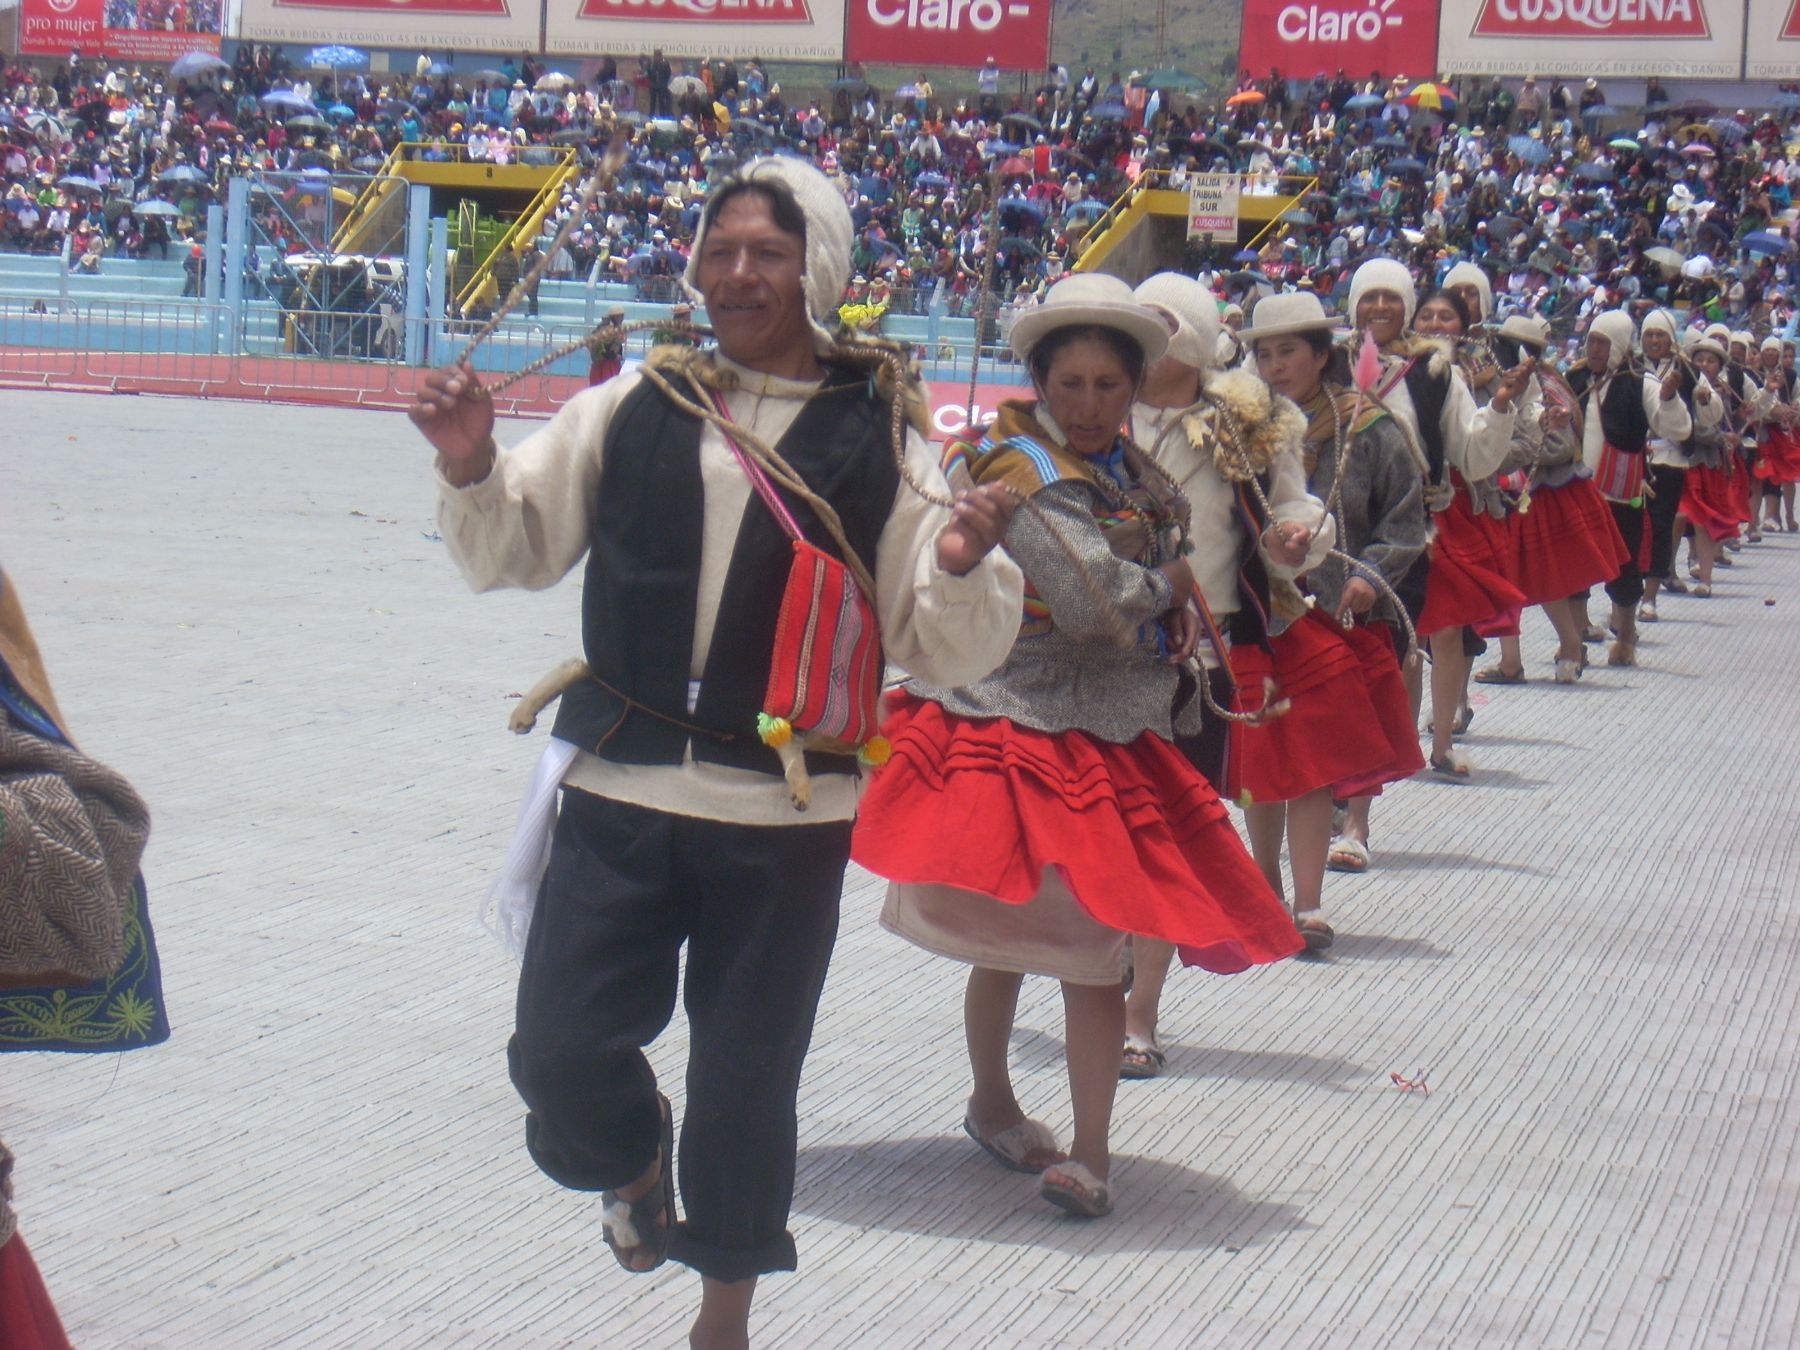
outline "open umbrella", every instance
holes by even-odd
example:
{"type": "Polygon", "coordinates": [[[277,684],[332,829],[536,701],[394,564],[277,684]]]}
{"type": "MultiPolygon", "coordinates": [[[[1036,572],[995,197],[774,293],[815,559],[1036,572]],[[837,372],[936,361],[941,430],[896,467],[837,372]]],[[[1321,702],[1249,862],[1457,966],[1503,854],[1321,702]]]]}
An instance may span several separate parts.
{"type": "Polygon", "coordinates": [[[1148,88],[1165,90],[1172,93],[1189,94],[1202,94],[1208,89],[1208,82],[1200,75],[1178,68],[1168,67],[1156,69],[1131,81],[1148,88]]]}
{"type": "Polygon", "coordinates": [[[1618,116],[1618,110],[1610,105],[1599,104],[1580,110],[1579,115],[1584,118],[1603,119],[1618,116]]]}
{"type": "Polygon", "coordinates": [[[1383,166],[1386,172],[1392,175],[1412,176],[1422,174],[1425,167],[1421,161],[1409,158],[1398,158],[1388,162],[1383,166]]]}
{"type": "Polygon", "coordinates": [[[1345,109],[1365,113],[1384,107],[1385,101],[1382,96],[1373,93],[1357,94],[1346,101],[1345,109]]]}
{"type": "Polygon", "coordinates": [[[1373,148],[1382,149],[1406,149],[1406,141],[1398,135],[1386,135],[1374,139],[1369,143],[1373,148]]]}
{"type": "Polygon", "coordinates": [[[1090,198],[1076,203],[1070,207],[1066,213],[1066,217],[1071,220],[1089,219],[1104,214],[1107,209],[1107,204],[1090,198]]]}
{"type": "Polygon", "coordinates": [[[895,98],[902,100],[917,99],[923,96],[923,92],[917,84],[905,84],[895,89],[894,94],[895,98]]]}
{"type": "Polygon", "coordinates": [[[159,182],[204,183],[208,181],[205,175],[193,166],[184,164],[176,164],[165,170],[156,177],[159,182]]]}
{"type": "Polygon", "coordinates": [[[1680,153],[1684,156],[1697,159],[1707,159],[1714,158],[1717,153],[1711,145],[1701,141],[1695,141],[1683,147],[1680,153]]]}
{"type": "Polygon", "coordinates": [[[1749,135],[1749,128],[1735,119],[1728,117],[1719,117],[1711,120],[1708,124],[1726,144],[1735,145],[1749,135]]]}
{"type": "Polygon", "coordinates": [[[1514,135],[1508,139],[1508,147],[1512,154],[1527,164],[1534,166],[1544,163],[1550,158],[1550,151],[1541,140],[1525,135],[1514,135]]]}
{"type": "Polygon", "coordinates": [[[1037,118],[1021,112],[1010,112],[1001,119],[1003,123],[1017,125],[1034,134],[1043,132],[1044,127],[1037,118]]]}
{"type": "Polygon", "coordinates": [[[685,74],[672,77],[667,86],[668,92],[676,97],[681,97],[692,94],[697,95],[705,93],[705,84],[699,77],[685,74]]]}
{"type": "Polygon", "coordinates": [[[1635,151],[1642,149],[1640,143],[1629,137],[1617,137],[1608,142],[1610,148],[1635,151]]]}
{"type": "Polygon", "coordinates": [[[1700,254],[1686,260],[1681,266],[1680,271],[1683,276],[1694,279],[1705,279],[1711,277],[1716,270],[1716,265],[1710,257],[1704,254],[1700,254]]]}
{"type": "Polygon", "coordinates": [[[131,205],[130,210],[136,217],[145,218],[152,216],[175,217],[180,215],[179,208],[168,201],[157,199],[148,199],[131,205]]]}
{"type": "Polygon", "coordinates": [[[1767,230],[1754,232],[1745,236],[1741,242],[1743,248],[1750,253],[1776,256],[1792,253],[1795,246],[1793,241],[1785,236],[1767,230]]]}
{"type": "Polygon", "coordinates": [[[1497,240],[1506,240],[1523,228],[1524,221],[1517,217],[1506,213],[1494,217],[1487,222],[1489,236],[1497,240]]]}
{"type": "Polygon", "coordinates": [[[378,154],[365,154],[356,157],[350,162],[353,168],[366,171],[375,171],[383,167],[386,161],[384,157],[378,154]]]}
{"type": "Polygon", "coordinates": [[[1006,198],[999,204],[999,216],[1002,222],[1024,222],[1034,226],[1041,223],[1045,214],[1044,209],[1036,203],[1024,198],[1006,198]]]}
{"type": "Polygon", "coordinates": [[[1031,165],[1020,156],[1014,155],[1002,161],[998,166],[997,172],[1002,176],[1029,176],[1033,171],[1031,165]]]}
{"type": "Polygon", "coordinates": [[[1033,257],[1042,256],[1042,249],[1032,241],[1017,236],[1009,236],[1000,238],[997,245],[999,252],[1019,253],[1033,257]]]}
{"type": "Polygon", "coordinates": [[[1677,104],[1670,105],[1662,110],[1664,117],[1673,120],[1687,120],[1709,118],[1720,112],[1718,106],[1702,99],[1690,99],[1677,104]]]}
{"type": "Polygon", "coordinates": [[[1458,100],[1455,91],[1448,86],[1433,82],[1423,82],[1413,87],[1401,100],[1406,106],[1447,113],[1453,112],[1457,106],[1458,100]]]}
{"type": "Polygon", "coordinates": [[[485,68],[472,73],[470,79],[477,82],[482,82],[491,86],[496,85],[510,85],[514,78],[503,71],[490,68],[485,68]]]}
{"type": "Polygon", "coordinates": [[[867,90],[869,86],[866,80],[859,78],[851,78],[847,77],[832,81],[827,86],[827,91],[834,95],[841,93],[855,95],[867,90]]]}
{"type": "Polygon", "coordinates": [[[1097,121],[1116,121],[1123,120],[1128,114],[1128,110],[1122,102],[1111,101],[1092,105],[1087,115],[1097,121]]]}
{"type": "Polygon", "coordinates": [[[101,185],[91,178],[80,175],[70,174],[57,179],[56,186],[68,190],[94,192],[103,190],[101,185]]]}
{"type": "Polygon", "coordinates": [[[231,134],[239,130],[236,124],[221,117],[214,117],[204,123],[204,130],[218,134],[231,134]]]}
{"type": "Polygon", "coordinates": [[[1282,222],[1292,226],[1309,227],[1317,224],[1317,219],[1312,213],[1300,208],[1293,208],[1281,213],[1278,219],[1282,222]]]}
{"type": "Polygon", "coordinates": [[[191,51],[178,57],[169,67],[169,75],[175,79],[194,78],[216,70],[229,69],[231,64],[214,53],[202,51],[191,51]]]}
{"type": "Polygon", "coordinates": [[[329,124],[321,117],[315,114],[301,114],[290,118],[286,119],[286,126],[291,130],[296,128],[306,131],[321,131],[330,129],[329,124]]]}
{"type": "Polygon", "coordinates": [[[277,89],[264,94],[260,100],[265,108],[279,112],[314,112],[315,108],[311,101],[290,89],[277,89]]]}
{"type": "Polygon", "coordinates": [[[915,175],[913,181],[915,185],[933,190],[942,191],[950,186],[950,180],[943,175],[932,171],[927,171],[915,175]]]}
{"type": "Polygon", "coordinates": [[[1260,104],[1266,101],[1266,95],[1260,90],[1245,90],[1232,95],[1226,101],[1226,107],[1239,107],[1251,104],[1260,104]]]}
{"type": "Polygon", "coordinates": [[[1252,262],[1257,260],[1260,256],[1257,250],[1246,247],[1233,255],[1233,261],[1244,262],[1252,262]]]}
{"type": "Polygon", "coordinates": [[[427,72],[428,77],[440,78],[449,76],[455,72],[453,66],[441,60],[430,62],[427,72]]]}
{"type": "Polygon", "coordinates": [[[1592,182],[1609,183],[1615,181],[1615,174],[1611,165],[1595,161],[1583,163],[1577,166],[1573,175],[1576,179],[1592,182]]]}
{"type": "Polygon", "coordinates": [[[369,55],[359,49],[342,44],[326,44],[312,49],[306,57],[306,64],[313,69],[354,69],[369,64],[369,55]]]}
{"type": "Polygon", "coordinates": [[[537,91],[557,93],[565,92],[577,83],[574,78],[562,72],[556,71],[547,71],[535,81],[534,87],[537,91]]]}
{"type": "Polygon", "coordinates": [[[336,103],[325,110],[325,116],[333,122],[345,122],[355,120],[357,116],[356,110],[345,104],[336,103]]]}

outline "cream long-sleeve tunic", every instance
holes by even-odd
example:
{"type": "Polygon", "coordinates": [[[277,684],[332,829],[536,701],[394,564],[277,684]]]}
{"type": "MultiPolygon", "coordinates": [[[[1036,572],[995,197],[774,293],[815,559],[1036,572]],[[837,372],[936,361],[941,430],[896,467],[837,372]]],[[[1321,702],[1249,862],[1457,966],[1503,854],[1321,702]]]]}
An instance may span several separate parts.
{"type": "Polygon", "coordinates": [[[1590,474],[1597,469],[1606,442],[1601,422],[1601,407],[1613,378],[1641,378],[1643,409],[1649,425],[1649,446],[1659,439],[1668,442],[1684,442],[1692,431],[1693,423],[1685,402],[1677,395],[1666,400],[1662,398],[1660,382],[1628,371],[1621,371],[1593,383],[1588,394],[1584,409],[1582,459],[1590,474]]]}
{"type": "MultiPolygon", "coordinates": [[[[565,576],[586,554],[590,540],[590,512],[600,490],[605,437],[613,415],[644,377],[636,369],[573,397],[548,424],[499,456],[483,481],[461,489],[449,484],[438,461],[439,527],[453,558],[474,590],[547,588],[565,576]]],[[[1005,660],[1018,629],[1024,582],[1017,566],[998,548],[964,576],[940,568],[935,545],[950,512],[921,498],[902,482],[872,562],[886,659],[932,682],[953,685],[979,680],[1005,660]]],[[[647,808],[708,819],[766,825],[808,824],[853,818],[861,781],[856,775],[825,774],[814,780],[812,806],[804,815],[793,808],[781,776],[688,759],[678,766],[621,764],[580,752],[563,779],[564,785],[647,808]]],[[[706,423],[700,437],[700,465],[704,488],[703,534],[688,697],[692,707],[711,644],[721,594],[744,513],[752,505],[753,489],[718,428],[706,423]]],[[[777,443],[819,384],[767,377],[717,358],[739,376],[740,387],[725,396],[730,417],[768,445],[777,443]]],[[[906,461],[914,478],[942,494],[949,492],[929,443],[909,430],[906,461]]]]}
{"type": "MultiPolygon", "coordinates": [[[[1502,413],[1489,404],[1479,408],[1466,382],[1451,373],[1449,391],[1439,420],[1446,462],[1470,483],[1498,472],[1506,457],[1517,414],[1516,406],[1502,413]]],[[[1425,444],[1419,435],[1418,414],[1405,379],[1399,379],[1381,397],[1390,414],[1404,426],[1422,450],[1425,444]]],[[[1384,355],[1382,387],[1386,388],[1388,373],[1400,358],[1384,355]]]]}

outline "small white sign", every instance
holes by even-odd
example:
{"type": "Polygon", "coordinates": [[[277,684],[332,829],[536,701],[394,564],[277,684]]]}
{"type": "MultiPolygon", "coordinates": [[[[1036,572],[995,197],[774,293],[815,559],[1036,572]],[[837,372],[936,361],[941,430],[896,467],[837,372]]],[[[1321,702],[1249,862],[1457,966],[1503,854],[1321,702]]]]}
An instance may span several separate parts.
{"type": "Polygon", "coordinates": [[[1235,240],[1238,228],[1240,179],[1236,173],[1201,173],[1191,177],[1189,187],[1188,235],[1189,239],[1215,235],[1228,236],[1235,240]]]}

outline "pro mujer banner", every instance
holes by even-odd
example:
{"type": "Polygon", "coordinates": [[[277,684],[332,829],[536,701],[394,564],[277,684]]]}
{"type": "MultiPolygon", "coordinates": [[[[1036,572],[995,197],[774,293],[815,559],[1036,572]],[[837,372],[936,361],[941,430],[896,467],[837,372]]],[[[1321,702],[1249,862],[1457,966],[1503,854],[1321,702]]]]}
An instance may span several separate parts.
{"type": "Polygon", "coordinates": [[[1316,74],[1332,75],[1341,68],[1360,81],[1371,71],[1403,75],[1416,82],[1433,79],[1437,69],[1439,0],[1244,0],[1239,65],[1260,79],[1276,68],[1287,78],[1309,80],[1316,74]]]}
{"type": "Polygon", "coordinates": [[[66,56],[76,48],[85,56],[138,61],[168,62],[190,51],[219,52],[223,0],[136,0],[128,5],[104,0],[21,0],[19,18],[19,50],[20,54],[66,56]]]}
{"type": "Polygon", "coordinates": [[[1745,79],[1800,79],[1800,0],[1750,0],[1748,18],[1745,79]]]}
{"type": "Polygon", "coordinates": [[[456,48],[517,53],[538,50],[540,0],[241,0],[240,38],[249,41],[295,43],[346,43],[358,45],[430,49],[456,48]]]}
{"type": "Polygon", "coordinates": [[[1637,76],[1739,78],[1742,61],[1744,34],[1743,0],[1442,0],[1438,67],[1445,73],[1559,76],[1637,76]]]}
{"type": "Polygon", "coordinates": [[[844,48],[845,0],[550,0],[546,19],[547,49],[550,53],[632,55],[661,50],[667,55],[684,57],[732,55],[739,58],[841,60],[844,48]]]}

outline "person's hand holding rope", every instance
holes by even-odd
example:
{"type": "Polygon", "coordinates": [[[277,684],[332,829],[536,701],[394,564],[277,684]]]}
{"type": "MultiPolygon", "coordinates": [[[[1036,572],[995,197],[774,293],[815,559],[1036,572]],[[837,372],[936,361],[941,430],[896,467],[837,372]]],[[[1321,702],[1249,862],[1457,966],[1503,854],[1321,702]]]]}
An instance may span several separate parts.
{"type": "Polygon", "coordinates": [[[1265,552],[1274,563],[1289,569],[1297,569],[1304,564],[1312,538],[1312,532],[1302,523],[1289,521],[1272,524],[1264,532],[1262,541],[1265,552]]]}
{"type": "Polygon", "coordinates": [[[1022,497],[1002,483],[991,483],[958,495],[952,508],[950,521],[939,534],[937,545],[937,562],[943,570],[955,575],[963,575],[970,571],[1002,540],[1022,497]]]}
{"type": "Polygon", "coordinates": [[[492,468],[497,453],[493,437],[495,415],[493,402],[470,367],[465,364],[444,367],[426,374],[407,416],[443,458],[445,477],[455,486],[462,487],[484,480],[492,468]]]}

